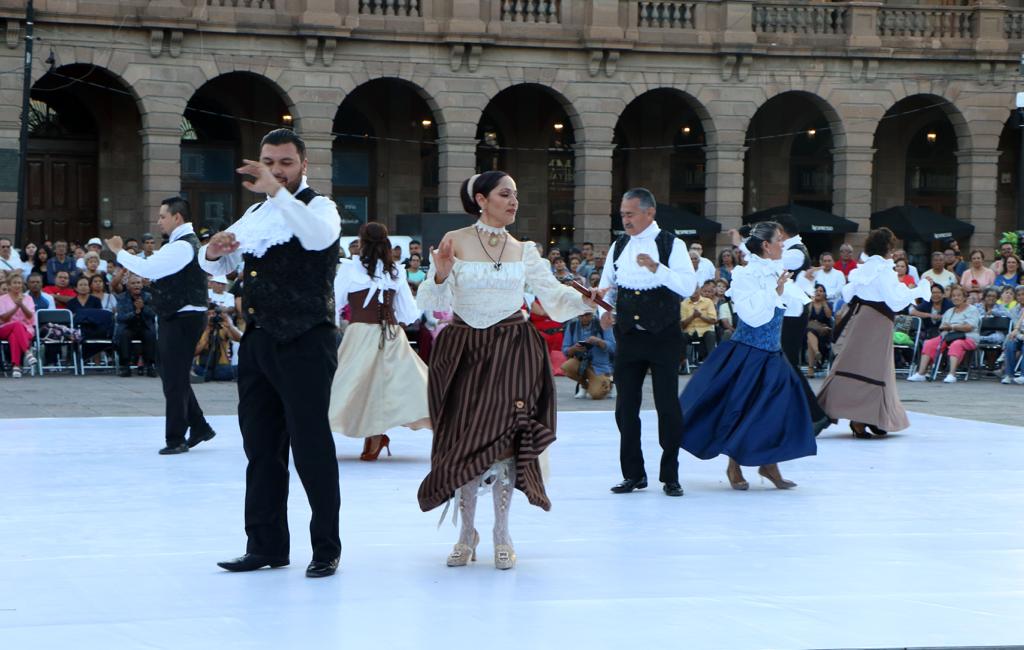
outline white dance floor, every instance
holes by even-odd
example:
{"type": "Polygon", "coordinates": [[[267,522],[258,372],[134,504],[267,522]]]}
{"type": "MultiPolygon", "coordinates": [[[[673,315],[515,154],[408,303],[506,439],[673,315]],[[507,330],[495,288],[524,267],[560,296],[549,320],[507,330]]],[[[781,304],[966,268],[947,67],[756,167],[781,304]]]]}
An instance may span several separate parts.
{"type": "MultiPolygon", "coordinates": [[[[656,483],[644,492],[612,496],[607,488],[619,480],[617,434],[611,413],[566,413],[560,419],[559,442],[552,448],[551,513],[532,508],[518,492],[510,520],[520,564],[511,572],[493,569],[490,496],[479,507],[480,562],[450,570],[443,563],[457,534],[449,521],[437,531],[438,512],[420,513],[415,490],[427,470],[430,434],[393,431],[393,456],[371,464],[356,461],[362,443],[340,438],[343,560],[337,577],[311,581],[302,574],[309,557],[307,504],[294,471],[291,496],[292,566],[242,575],[222,572],[214,562],[242,554],[243,456],[235,418],[213,418],[219,437],[183,456],[161,457],[161,418],[0,420],[0,546],[0,649],[445,648],[853,648],[1005,645],[1024,642],[1024,428],[912,414],[913,429],[885,440],[856,440],[836,426],[819,439],[819,456],[786,464],[782,471],[800,487],[778,492],[748,469],[750,492],[734,492],[724,478],[725,459],[702,463],[681,452],[684,498],[667,498],[656,483]]],[[[644,413],[648,472],[656,478],[658,453],[653,413],[644,413]]]]}

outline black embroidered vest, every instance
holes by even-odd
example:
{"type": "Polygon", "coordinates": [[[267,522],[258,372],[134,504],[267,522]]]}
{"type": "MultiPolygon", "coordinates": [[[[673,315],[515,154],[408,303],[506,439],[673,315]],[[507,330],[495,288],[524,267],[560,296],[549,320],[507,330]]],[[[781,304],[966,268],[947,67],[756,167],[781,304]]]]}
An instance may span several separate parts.
{"type": "MultiPolygon", "coordinates": [[[[270,247],[261,258],[247,253],[243,256],[244,266],[242,281],[242,307],[248,327],[261,327],[279,342],[291,341],[318,325],[335,323],[334,281],[338,264],[339,244],[337,240],[324,250],[311,251],[304,248],[294,235],[289,241],[270,247]]],[[[294,197],[307,204],[319,194],[308,187],[294,197]]]]}
{"type": "MultiPolygon", "coordinates": [[[[680,312],[681,297],[666,286],[661,286],[652,289],[638,290],[619,287],[617,291],[616,304],[616,321],[615,330],[617,335],[625,334],[638,325],[649,332],[658,333],[672,326],[678,331],[681,317],[680,312]]],[[[662,229],[656,237],[656,242],[660,264],[668,266],[675,235],[662,229]]],[[[612,263],[618,268],[618,259],[630,239],[629,235],[623,235],[616,240],[612,263]]]]}
{"type": "Polygon", "coordinates": [[[198,258],[199,242],[195,233],[189,233],[175,241],[184,241],[190,244],[193,250],[193,259],[178,271],[170,275],[151,282],[150,287],[153,307],[158,316],[163,319],[172,316],[182,308],[190,305],[205,307],[208,302],[208,284],[207,275],[199,265],[198,258]]]}

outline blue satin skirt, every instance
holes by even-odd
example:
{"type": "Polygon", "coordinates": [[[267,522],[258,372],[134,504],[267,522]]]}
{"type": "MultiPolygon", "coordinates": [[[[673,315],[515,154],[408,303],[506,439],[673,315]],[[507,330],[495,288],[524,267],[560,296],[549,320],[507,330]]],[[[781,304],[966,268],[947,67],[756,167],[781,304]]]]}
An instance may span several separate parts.
{"type": "Polygon", "coordinates": [[[741,465],[754,466],[781,462],[816,454],[816,443],[806,396],[799,377],[780,351],[767,351],[727,340],[717,347],[691,378],[679,398],[683,414],[682,448],[700,459],[711,459],[723,453],[741,465]]]}

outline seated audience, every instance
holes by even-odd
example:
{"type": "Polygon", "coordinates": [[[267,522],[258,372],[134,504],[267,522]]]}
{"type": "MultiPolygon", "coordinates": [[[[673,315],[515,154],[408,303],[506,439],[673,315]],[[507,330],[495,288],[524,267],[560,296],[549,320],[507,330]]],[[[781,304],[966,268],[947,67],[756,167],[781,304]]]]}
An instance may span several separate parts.
{"type": "Polygon", "coordinates": [[[83,275],[76,280],[75,285],[75,296],[65,304],[66,308],[75,313],[85,309],[103,309],[102,302],[91,294],[90,279],[83,275]]]}
{"type": "Polygon", "coordinates": [[[718,266],[716,275],[716,279],[723,279],[731,283],[732,272],[736,265],[735,258],[732,249],[726,248],[719,253],[718,260],[718,266]]]}
{"type": "Polygon", "coordinates": [[[93,237],[86,243],[85,252],[82,258],[76,260],[76,269],[80,272],[87,270],[88,266],[88,262],[91,253],[95,253],[94,257],[97,259],[97,268],[94,272],[106,273],[108,269],[108,265],[106,261],[101,259],[100,255],[103,245],[100,237],[93,237]]]}
{"type": "Polygon", "coordinates": [[[426,278],[426,273],[422,267],[422,261],[420,253],[411,253],[406,263],[406,273],[408,282],[411,287],[418,287],[426,278]]]}
{"type": "Polygon", "coordinates": [[[574,278],[574,274],[568,268],[564,259],[560,257],[554,259],[552,264],[553,268],[553,273],[557,281],[564,283],[571,283],[574,278]]]}
{"type": "Polygon", "coordinates": [[[65,270],[60,270],[54,273],[54,284],[43,287],[43,291],[53,298],[58,308],[68,308],[68,304],[76,295],[75,289],[70,286],[70,272],[65,270]]]}
{"type": "Polygon", "coordinates": [[[920,276],[916,267],[910,264],[905,249],[898,249],[893,251],[892,258],[894,262],[902,261],[906,262],[907,268],[907,272],[911,277],[914,284],[907,286],[915,287],[920,281],[920,276]]]}
{"type": "Polygon", "coordinates": [[[117,303],[116,299],[112,294],[108,292],[108,285],[105,276],[101,274],[97,274],[90,278],[90,289],[91,295],[97,298],[100,302],[103,309],[113,312],[116,311],[117,303]]]}
{"type": "Polygon", "coordinates": [[[35,323],[35,304],[32,298],[24,293],[24,280],[19,270],[10,274],[6,279],[7,286],[6,291],[0,297],[0,340],[5,340],[9,343],[10,360],[12,367],[12,377],[19,379],[22,375],[22,365],[33,366],[36,362],[31,350],[31,343],[34,337],[35,323]]]}
{"type": "Polygon", "coordinates": [[[946,268],[960,278],[969,265],[964,261],[959,244],[955,239],[949,239],[946,243],[947,248],[944,249],[944,257],[946,268]]]}
{"type": "Polygon", "coordinates": [[[819,285],[824,287],[827,301],[832,305],[840,296],[841,291],[846,282],[846,276],[840,271],[834,268],[834,259],[831,253],[825,252],[818,257],[820,266],[808,270],[805,274],[806,279],[814,283],[808,292],[813,296],[813,288],[819,285]]]}
{"type": "Polygon", "coordinates": [[[105,270],[100,270],[100,264],[101,260],[98,253],[91,251],[84,256],[82,260],[79,260],[82,264],[80,269],[78,269],[78,277],[85,277],[90,278],[96,275],[105,275],[105,270]]]}
{"type": "Polygon", "coordinates": [[[957,276],[952,272],[946,269],[945,264],[945,258],[943,253],[937,251],[932,253],[931,258],[931,268],[920,275],[923,280],[930,280],[935,284],[939,285],[945,290],[957,283],[957,276]]]}
{"type": "Polygon", "coordinates": [[[580,398],[587,396],[595,400],[603,399],[609,396],[612,389],[613,359],[615,351],[615,340],[612,327],[606,330],[601,327],[599,319],[591,312],[587,312],[566,324],[562,350],[567,359],[561,368],[565,376],[577,382],[575,397],[580,398]]]}
{"type": "Polygon", "coordinates": [[[591,288],[598,288],[600,284],[601,274],[600,272],[594,271],[589,274],[587,278],[587,285],[591,288]]]}
{"type": "Polygon", "coordinates": [[[235,298],[231,293],[227,292],[228,281],[226,276],[220,275],[211,277],[208,283],[208,299],[209,303],[217,306],[222,310],[228,313],[233,313],[235,309],[235,298]]]}
{"type": "Polygon", "coordinates": [[[1004,271],[1005,260],[1010,256],[1015,256],[1014,244],[1010,241],[1000,241],[1000,248],[998,256],[990,268],[997,274],[1002,274],[1004,271]]]}
{"type": "Polygon", "coordinates": [[[968,290],[972,292],[986,289],[994,284],[996,273],[991,269],[984,265],[985,256],[983,251],[976,249],[970,252],[970,265],[963,273],[960,278],[960,284],[968,290]]]}
{"type": "Polygon", "coordinates": [[[1011,254],[1003,259],[1003,267],[1005,270],[996,276],[994,282],[994,286],[999,287],[1006,286],[1011,287],[1015,287],[1021,284],[1021,260],[1015,255],[1011,254]]]}
{"type": "Polygon", "coordinates": [[[57,275],[59,271],[67,271],[69,283],[72,275],[76,270],[75,259],[68,254],[68,242],[61,240],[57,240],[54,244],[53,254],[47,258],[46,284],[52,286],[57,286],[57,275]]]}
{"type": "Polygon", "coordinates": [[[939,335],[939,328],[943,315],[954,306],[951,300],[946,297],[943,287],[937,284],[932,284],[930,301],[920,300],[909,311],[910,315],[922,318],[922,326],[921,335],[922,339],[930,339],[939,335]]]}
{"type": "Polygon", "coordinates": [[[840,259],[835,262],[835,267],[846,276],[858,265],[854,255],[853,247],[849,244],[844,243],[839,247],[840,259]]]}
{"type": "Polygon", "coordinates": [[[35,306],[37,312],[44,309],[53,309],[57,307],[53,297],[43,291],[43,275],[34,272],[29,275],[27,283],[28,295],[33,299],[35,306]]]}
{"type": "Polygon", "coordinates": [[[910,288],[914,288],[917,286],[913,277],[908,273],[909,266],[906,260],[895,260],[894,267],[897,273],[899,281],[910,288]]]}
{"type": "Polygon", "coordinates": [[[806,334],[807,376],[812,379],[815,375],[818,363],[828,357],[833,326],[833,313],[826,294],[826,288],[819,284],[815,288],[812,302],[807,304],[805,308],[807,319],[806,334]]]}
{"type": "Polygon", "coordinates": [[[41,275],[44,280],[44,285],[47,272],[47,263],[51,254],[49,248],[40,245],[36,250],[31,263],[31,273],[36,273],[41,275]]]}
{"type": "Polygon", "coordinates": [[[1019,370],[1021,362],[1020,358],[1024,353],[1024,308],[1020,308],[1017,312],[1013,326],[1003,345],[1004,351],[1004,359],[1002,384],[1008,384],[1012,382],[1024,386],[1024,374],[1014,377],[1019,370]]]}
{"type": "Polygon", "coordinates": [[[132,275],[127,281],[126,291],[117,298],[116,319],[113,340],[119,352],[120,367],[118,373],[122,377],[130,377],[134,358],[132,350],[132,340],[141,340],[143,362],[146,374],[151,377],[158,376],[155,369],[156,347],[156,314],[151,305],[152,298],[148,292],[143,289],[142,277],[132,275]]]}
{"type": "Polygon", "coordinates": [[[713,279],[705,282],[694,294],[687,299],[682,301],[680,306],[681,320],[680,326],[684,334],[681,364],[682,374],[688,374],[686,362],[690,344],[699,343],[703,345],[704,358],[707,358],[717,345],[715,327],[718,321],[718,315],[713,298],[715,291],[715,284],[713,279]]]}
{"type": "Polygon", "coordinates": [[[967,293],[962,285],[954,285],[950,290],[950,298],[955,306],[944,313],[939,329],[941,335],[925,341],[918,370],[907,379],[916,382],[926,381],[926,374],[932,361],[942,351],[948,352],[949,362],[948,373],[943,381],[947,383],[956,383],[956,370],[966,356],[977,348],[979,335],[980,316],[978,310],[967,304],[967,293]]]}

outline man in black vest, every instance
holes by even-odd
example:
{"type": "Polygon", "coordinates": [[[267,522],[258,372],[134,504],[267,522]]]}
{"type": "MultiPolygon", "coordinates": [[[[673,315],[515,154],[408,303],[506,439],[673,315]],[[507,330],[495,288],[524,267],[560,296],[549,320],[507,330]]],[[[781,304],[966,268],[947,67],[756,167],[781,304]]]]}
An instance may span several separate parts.
{"type": "MultiPolygon", "coordinates": [[[[602,290],[617,287],[615,302],[616,312],[614,320],[617,345],[614,368],[617,389],[616,420],[620,433],[620,463],[624,480],[610,489],[618,494],[648,487],[641,445],[641,425],[639,413],[642,401],[642,385],[649,369],[651,373],[662,453],[659,477],[668,496],[683,496],[678,476],[678,456],[682,432],[682,416],[678,399],[678,374],[683,342],[680,326],[680,303],[683,298],[692,294],[696,287],[696,275],[685,244],[669,232],[660,230],[654,221],[656,203],[652,193],[642,187],[625,192],[619,209],[626,234],[613,243],[599,286],[602,290]]],[[[613,320],[610,313],[603,313],[602,327],[609,328],[613,320]]]]}
{"type": "Polygon", "coordinates": [[[262,139],[259,162],[246,160],[238,172],[255,179],[242,184],[251,191],[266,194],[266,200],[251,207],[241,219],[224,232],[216,234],[200,252],[201,265],[214,276],[234,272],[243,260],[242,313],[248,323],[240,346],[238,370],[239,420],[248,465],[246,472],[245,527],[248,540],[245,556],[217,564],[228,571],[247,571],[289,564],[289,536],[287,516],[289,445],[312,511],[310,529],[313,557],[305,572],[309,578],[334,575],[342,552],[339,534],[340,495],[335,447],[328,419],[330,389],[337,362],[334,317],[333,285],[338,261],[340,218],[334,202],[307,187],[305,143],[290,129],[277,129],[262,139]]]}
{"type": "Polygon", "coordinates": [[[158,251],[146,258],[124,251],[121,237],[115,236],[105,241],[118,263],[132,273],[150,280],[150,290],[158,320],[157,343],[160,373],[166,404],[165,432],[166,446],[158,452],[163,455],[181,454],[216,435],[207,422],[192,390],[189,375],[196,345],[205,326],[207,302],[207,275],[199,266],[197,255],[199,245],[191,221],[190,205],[178,196],[162,200],[157,225],[170,240],[158,251]]]}

